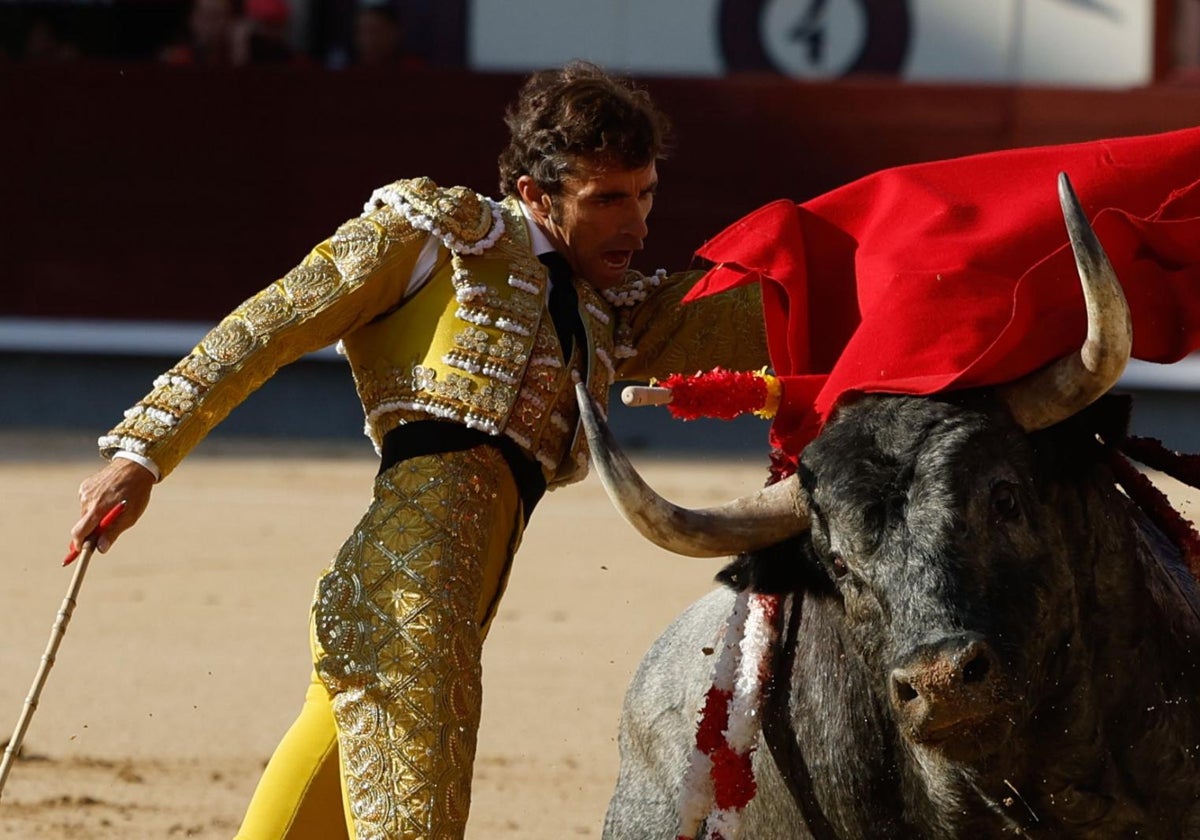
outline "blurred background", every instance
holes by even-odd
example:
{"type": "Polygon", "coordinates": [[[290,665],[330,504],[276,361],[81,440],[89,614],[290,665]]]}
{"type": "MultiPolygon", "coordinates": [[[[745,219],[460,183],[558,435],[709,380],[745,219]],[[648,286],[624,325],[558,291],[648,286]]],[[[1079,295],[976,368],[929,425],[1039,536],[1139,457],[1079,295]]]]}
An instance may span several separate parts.
{"type": "MultiPolygon", "coordinates": [[[[1162,131],[1200,124],[1200,0],[0,0],[0,428],[64,429],[99,435],[223,314],[286,271],[360,207],[375,187],[419,174],[495,194],[497,156],[504,142],[503,111],[527,71],[581,57],[637,78],[673,117],[678,148],[660,168],[663,184],[640,269],[688,267],[697,246],[743,214],[776,197],[804,200],[879,168],[996,149],[1162,131]]],[[[219,434],[353,438],[363,422],[344,364],[326,350],[291,366],[234,413],[219,434]]],[[[1124,384],[1139,395],[1135,427],[1180,449],[1200,450],[1200,428],[1194,422],[1200,366],[1193,358],[1168,368],[1133,365],[1124,384]]],[[[765,446],[766,424],[750,418],[741,430],[671,422],[662,410],[625,411],[617,405],[613,423],[629,443],[666,450],[765,446]]]]}

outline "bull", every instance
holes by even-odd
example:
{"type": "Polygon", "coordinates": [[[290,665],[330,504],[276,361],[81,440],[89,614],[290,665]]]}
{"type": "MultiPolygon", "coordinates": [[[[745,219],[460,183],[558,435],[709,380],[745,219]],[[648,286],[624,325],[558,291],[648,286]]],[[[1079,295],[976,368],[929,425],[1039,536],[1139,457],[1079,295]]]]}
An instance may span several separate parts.
{"type": "Polygon", "coordinates": [[[772,680],[764,691],[761,735],[753,759],[759,792],[743,814],[742,836],[759,840],[794,838],[1200,838],[1200,596],[1178,548],[1115,484],[1102,439],[1113,425],[1104,398],[1130,357],[1131,321],[1119,284],[1064,178],[1060,193],[1089,312],[1088,337],[1080,352],[1007,386],[928,397],[867,395],[841,405],[802,454],[796,475],[722,508],[693,512],[664,501],[639,478],[592,407],[580,398],[597,468],[620,510],[651,540],[675,552],[698,556],[740,555],[719,577],[727,584],[690,606],[652,645],[628,689],[620,725],[621,764],[603,835],[614,840],[675,838],[680,788],[722,629],[738,588],[788,594],[772,680]]]}

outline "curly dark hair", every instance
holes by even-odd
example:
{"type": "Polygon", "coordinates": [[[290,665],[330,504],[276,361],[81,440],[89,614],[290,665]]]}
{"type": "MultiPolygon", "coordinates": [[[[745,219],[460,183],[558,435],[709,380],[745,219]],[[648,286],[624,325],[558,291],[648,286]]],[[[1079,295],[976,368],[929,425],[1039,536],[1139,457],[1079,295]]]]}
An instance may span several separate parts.
{"type": "Polygon", "coordinates": [[[627,80],[612,77],[599,67],[588,62],[573,62],[559,69],[536,72],[524,83],[515,102],[506,111],[505,122],[510,132],[510,143],[499,157],[500,191],[506,195],[517,195],[516,182],[521,175],[528,175],[552,197],[561,194],[563,177],[571,175],[578,158],[609,162],[627,170],[640,169],[665,156],[669,141],[669,119],[654,105],[647,93],[627,80]]]}

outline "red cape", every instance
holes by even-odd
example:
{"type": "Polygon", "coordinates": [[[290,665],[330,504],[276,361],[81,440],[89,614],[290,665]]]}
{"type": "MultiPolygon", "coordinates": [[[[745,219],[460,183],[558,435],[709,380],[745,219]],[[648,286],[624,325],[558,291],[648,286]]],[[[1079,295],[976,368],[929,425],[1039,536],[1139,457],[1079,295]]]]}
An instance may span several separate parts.
{"type": "Polygon", "coordinates": [[[748,215],[705,244],[697,253],[716,264],[687,299],[757,281],[761,283],[771,362],[784,384],[783,401],[772,430],[773,443],[794,457],[813,438],[840,398],[855,391],[922,394],[996,384],[1016,379],[1079,347],[1087,330],[1084,303],[1057,196],[1056,175],[1066,172],[1120,278],[1134,317],[1134,357],[1163,363],[1177,361],[1200,345],[1200,128],[1156,135],[999,152],[882,171],[806,202],[775,201],[748,215]]]}

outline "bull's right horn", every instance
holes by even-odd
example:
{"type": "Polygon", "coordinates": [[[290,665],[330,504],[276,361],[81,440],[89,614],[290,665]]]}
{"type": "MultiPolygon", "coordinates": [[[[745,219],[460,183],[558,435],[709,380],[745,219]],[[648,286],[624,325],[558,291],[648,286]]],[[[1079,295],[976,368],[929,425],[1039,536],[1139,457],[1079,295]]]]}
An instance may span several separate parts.
{"type": "Polygon", "coordinates": [[[1087,336],[1080,349],[998,390],[1019,426],[1029,432],[1043,429],[1067,419],[1101,397],[1117,383],[1131,355],[1132,327],[1129,308],[1118,278],[1084,213],[1066,175],[1060,172],[1058,183],[1059,197],[1083,290],[1087,314],[1087,336]]]}
{"type": "Polygon", "coordinates": [[[623,453],[584,385],[576,384],[577,398],[593,461],[608,495],[624,518],[651,542],[673,553],[696,557],[716,557],[764,548],[807,530],[811,522],[800,494],[797,475],[715,508],[692,510],[677,506],[665,500],[646,484],[623,453]]]}

